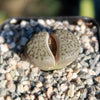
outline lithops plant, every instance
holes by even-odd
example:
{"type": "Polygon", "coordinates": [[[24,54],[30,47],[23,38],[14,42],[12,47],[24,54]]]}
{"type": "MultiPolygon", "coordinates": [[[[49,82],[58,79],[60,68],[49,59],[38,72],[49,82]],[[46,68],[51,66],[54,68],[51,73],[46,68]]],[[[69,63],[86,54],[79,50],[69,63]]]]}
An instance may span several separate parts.
{"type": "Polygon", "coordinates": [[[26,44],[25,47],[25,54],[27,58],[28,56],[28,58],[31,63],[32,64],[37,67],[38,67],[42,70],[48,71],[51,70],[60,69],[65,67],[72,63],[78,56],[79,52],[79,42],[75,35],[72,33],[66,30],[54,30],[56,31],[52,31],[50,34],[46,32],[39,32],[38,34],[34,34],[26,44]]]}

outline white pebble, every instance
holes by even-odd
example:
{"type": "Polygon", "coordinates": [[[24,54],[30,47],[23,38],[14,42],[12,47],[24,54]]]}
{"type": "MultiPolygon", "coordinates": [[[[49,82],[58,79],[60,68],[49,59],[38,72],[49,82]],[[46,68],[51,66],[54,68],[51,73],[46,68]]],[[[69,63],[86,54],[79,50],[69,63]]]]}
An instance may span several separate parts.
{"type": "Polygon", "coordinates": [[[13,100],[21,100],[21,98],[19,97],[16,98],[16,99],[13,100]]]}
{"type": "Polygon", "coordinates": [[[7,95],[6,100],[12,100],[12,99],[9,95],[8,97],[7,95]]]}
{"type": "Polygon", "coordinates": [[[22,84],[18,84],[18,90],[16,90],[20,93],[23,93],[24,92],[24,88],[22,84]]]}
{"type": "Polygon", "coordinates": [[[30,81],[26,80],[27,81],[23,81],[22,84],[25,85],[30,85],[30,81]]]}
{"type": "Polygon", "coordinates": [[[17,61],[12,58],[9,59],[9,64],[12,65],[17,65],[17,61]]]}
{"type": "Polygon", "coordinates": [[[8,81],[7,86],[7,90],[11,92],[15,92],[16,87],[14,83],[12,81],[8,81]]]}
{"type": "Polygon", "coordinates": [[[0,88],[5,88],[7,83],[7,80],[1,80],[0,83],[0,88]]]}
{"type": "Polygon", "coordinates": [[[1,51],[2,52],[4,53],[7,52],[9,49],[7,44],[2,44],[0,45],[1,51]]]}
{"type": "Polygon", "coordinates": [[[84,33],[86,29],[86,25],[84,24],[82,24],[81,27],[81,29],[83,32],[84,33]]]}
{"type": "Polygon", "coordinates": [[[78,99],[80,96],[80,91],[77,91],[75,94],[75,95],[78,99]]]}
{"type": "Polygon", "coordinates": [[[70,89],[68,91],[68,95],[69,97],[73,97],[74,95],[74,91],[75,93],[74,89],[75,87],[73,83],[71,86],[70,84],[70,89]]]}
{"type": "Polygon", "coordinates": [[[35,100],[35,95],[30,95],[30,99],[32,100],[35,100]]]}
{"type": "Polygon", "coordinates": [[[94,36],[90,39],[94,42],[98,41],[97,40],[95,36],[94,36]]]}
{"type": "Polygon", "coordinates": [[[28,94],[26,95],[25,96],[25,100],[30,100],[30,96],[28,94]]]}
{"type": "Polygon", "coordinates": [[[47,18],[46,23],[49,25],[51,25],[51,21],[48,19],[47,18]]]}
{"type": "Polygon", "coordinates": [[[38,19],[38,23],[44,26],[45,26],[45,24],[44,20],[40,19],[38,19]]]}
{"type": "Polygon", "coordinates": [[[73,79],[77,78],[77,74],[75,73],[73,73],[72,79],[73,79]]]}
{"type": "Polygon", "coordinates": [[[29,87],[30,86],[26,85],[22,88],[24,88],[24,91],[28,91],[29,89],[29,87]]]}
{"type": "Polygon", "coordinates": [[[21,28],[27,27],[25,26],[29,23],[27,21],[23,20],[22,22],[21,20],[20,26],[21,24],[21,28]]]}
{"type": "Polygon", "coordinates": [[[38,100],[45,100],[43,96],[41,95],[39,95],[38,98],[38,100]]]}
{"type": "Polygon", "coordinates": [[[75,30],[78,31],[80,31],[80,27],[79,26],[75,26],[75,30]]]}
{"type": "Polygon", "coordinates": [[[0,44],[4,43],[5,41],[3,37],[1,35],[0,37],[0,44]]]}
{"type": "Polygon", "coordinates": [[[42,81],[41,83],[40,81],[36,83],[36,87],[38,87],[39,88],[43,86],[42,81]]]}
{"type": "Polygon", "coordinates": [[[89,76],[90,75],[96,75],[96,72],[91,69],[88,69],[89,76]]]}
{"type": "Polygon", "coordinates": [[[3,96],[2,97],[1,95],[0,100],[5,100],[3,96]]]}
{"type": "Polygon", "coordinates": [[[83,23],[84,24],[83,20],[79,19],[77,22],[77,23],[80,27],[83,23]]]}
{"type": "Polygon", "coordinates": [[[66,83],[62,83],[64,84],[61,84],[60,89],[61,87],[61,91],[65,91],[69,88],[68,87],[66,83]]]}
{"type": "Polygon", "coordinates": [[[29,69],[29,65],[30,65],[28,62],[24,61],[22,63],[22,67],[25,71],[25,69],[29,69]]]}
{"type": "Polygon", "coordinates": [[[12,77],[10,73],[6,73],[6,79],[9,81],[13,80],[12,79],[12,77]]]}
{"type": "Polygon", "coordinates": [[[10,23],[13,24],[17,23],[17,19],[13,18],[14,19],[11,19],[10,23]]]}

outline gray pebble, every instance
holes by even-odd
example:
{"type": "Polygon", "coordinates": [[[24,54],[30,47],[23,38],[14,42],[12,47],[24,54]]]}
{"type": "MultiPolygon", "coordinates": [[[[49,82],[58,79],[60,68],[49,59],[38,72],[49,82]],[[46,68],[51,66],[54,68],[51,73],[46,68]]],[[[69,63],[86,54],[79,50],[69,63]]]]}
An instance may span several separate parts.
{"type": "Polygon", "coordinates": [[[10,43],[12,44],[9,44],[10,49],[16,48],[14,47],[16,46],[14,42],[10,43]]]}
{"type": "Polygon", "coordinates": [[[28,40],[26,37],[22,37],[20,41],[20,44],[24,46],[28,40]]]}
{"type": "Polygon", "coordinates": [[[10,26],[11,25],[8,24],[4,25],[4,30],[10,30],[10,26]]]}

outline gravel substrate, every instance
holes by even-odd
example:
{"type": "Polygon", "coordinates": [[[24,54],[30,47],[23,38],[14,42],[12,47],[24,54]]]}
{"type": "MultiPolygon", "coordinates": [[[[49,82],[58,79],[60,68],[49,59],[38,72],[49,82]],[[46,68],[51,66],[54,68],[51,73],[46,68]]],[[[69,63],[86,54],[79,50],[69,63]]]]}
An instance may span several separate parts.
{"type": "Polygon", "coordinates": [[[61,21],[57,21],[53,19],[49,19],[43,20],[44,19],[32,20],[34,19],[26,20],[20,20],[20,21],[14,18],[10,20],[7,24],[5,24],[0,32],[0,100],[100,100],[100,56],[98,48],[99,44],[96,35],[97,31],[97,27],[91,22],[85,22],[80,19],[74,24],[70,24],[69,21],[65,20],[61,21]],[[79,40],[81,45],[80,49],[80,53],[78,59],[70,65],[60,70],[48,71],[49,72],[43,71],[42,72],[39,68],[32,65],[26,61],[23,61],[18,54],[22,49],[25,44],[32,35],[33,34],[42,31],[46,31],[50,33],[52,29],[63,29],[68,30],[72,32],[76,35],[79,40]]]}

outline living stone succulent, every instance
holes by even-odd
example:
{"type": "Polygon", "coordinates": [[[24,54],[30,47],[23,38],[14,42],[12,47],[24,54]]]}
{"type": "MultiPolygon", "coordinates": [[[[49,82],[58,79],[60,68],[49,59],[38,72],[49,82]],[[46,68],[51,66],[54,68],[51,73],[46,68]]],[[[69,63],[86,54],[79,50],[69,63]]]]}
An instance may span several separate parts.
{"type": "Polygon", "coordinates": [[[26,57],[28,57],[29,60],[31,64],[32,64],[37,67],[38,67],[42,70],[48,71],[51,70],[60,69],[65,67],[72,63],[74,61],[75,61],[78,56],[79,52],[79,48],[80,48],[79,42],[75,35],[72,33],[66,30],[56,30],[52,31],[50,34],[47,32],[40,32],[36,34],[33,35],[26,44],[24,49],[26,57]]]}

